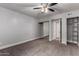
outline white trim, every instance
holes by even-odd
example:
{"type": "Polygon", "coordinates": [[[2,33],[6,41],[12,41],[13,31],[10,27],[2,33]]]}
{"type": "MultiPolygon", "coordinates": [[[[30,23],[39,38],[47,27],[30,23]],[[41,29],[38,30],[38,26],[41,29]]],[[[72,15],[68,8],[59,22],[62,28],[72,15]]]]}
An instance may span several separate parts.
{"type": "Polygon", "coordinates": [[[17,45],[28,42],[34,40],[41,38],[39,37],[37,38],[30,39],[28,40],[22,41],[15,43],[7,45],[0,47],[0,50],[10,47],[17,45]]]}
{"type": "Polygon", "coordinates": [[[69,40],[67,41],[73,43],[78,44],[76,43],[78,42],[69,40]]]}
{"type": "Polygon", "coordinates": [[[67,45],[67,42],[62,40],[62,42],[61,43],[65,45],[67,45]]]}

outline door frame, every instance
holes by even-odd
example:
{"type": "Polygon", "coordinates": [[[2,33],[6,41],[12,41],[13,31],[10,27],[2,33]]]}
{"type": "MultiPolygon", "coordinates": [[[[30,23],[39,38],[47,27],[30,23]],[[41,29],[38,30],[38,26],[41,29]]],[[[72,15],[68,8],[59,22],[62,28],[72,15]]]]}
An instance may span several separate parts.
{"type": "MultiPolygon", "coordinates": [[[[75,16],[77,17],[70,17],[66,18],[67,22],[66,20],[66,24],[67,36],[67,42],[69,42],[68,39],[68,19],[70,19],[77,18],[78,20],[79,16],[75,16]]],[[[78,40],[77,38],[77,43],[75,44],[79,44],[78,41],[78,40]]],[[[71,43],[76,43],[74,42],[73,42],[71,43]]]]}
{"type": "MultiPolygon", "coordinates": [[[[54,19],[51,20],[51,22],[59,20],[60,21],[60,39],[59,39],[59,42],[62,42],[62,18],[54,19]]],[[[54,30],[52,29],[52,30],[54,30]]],[[[54,32],[52,31],[52,32],[54,32]]],[[[54,36],[52,35],[52,36],[54,36]]]]}

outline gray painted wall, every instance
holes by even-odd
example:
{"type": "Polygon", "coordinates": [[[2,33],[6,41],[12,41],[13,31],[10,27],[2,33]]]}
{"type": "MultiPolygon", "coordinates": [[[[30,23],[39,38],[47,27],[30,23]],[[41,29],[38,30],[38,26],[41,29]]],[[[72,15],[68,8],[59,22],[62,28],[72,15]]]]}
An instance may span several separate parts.
{"type": "Polygon", "coordinates": [[[38,38],[40,36],[39,31],[39,27],[40,29],[38,22],[38,20],[33,18],[26,15],[21,14],[7,9],[0,7],[0,47],[11,44],[13,44],[18,42],[27,40],[32,39],[38,38]]]}

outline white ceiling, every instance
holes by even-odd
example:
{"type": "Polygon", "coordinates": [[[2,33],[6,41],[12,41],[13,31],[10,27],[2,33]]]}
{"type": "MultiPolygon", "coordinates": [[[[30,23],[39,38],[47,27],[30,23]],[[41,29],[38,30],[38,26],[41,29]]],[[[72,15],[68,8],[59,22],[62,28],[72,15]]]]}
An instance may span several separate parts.
{"type": "Polygon", "coordinates": [[[34,10],[33,8],[41,5],[39,4],[41,3],[0,3],[0,6],[6,8],[11,9],[11,10],[19,12],[33,17],[38,18],[43,18],[55,15],[56,14],[70,11],[74,10],[78,10],[79,8],[79,3],[58,3],[57,5],[50,7],[56,11],[54,12],[49,11],[46,13],[41,13],[40,10],[34,10]]]}

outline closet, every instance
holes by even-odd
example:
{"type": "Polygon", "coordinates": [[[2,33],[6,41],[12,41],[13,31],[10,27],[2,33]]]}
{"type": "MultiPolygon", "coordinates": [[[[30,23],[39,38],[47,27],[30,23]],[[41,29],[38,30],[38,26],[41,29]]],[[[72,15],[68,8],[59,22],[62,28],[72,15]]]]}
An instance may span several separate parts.
{"type": "Polygon", "coordinates": [[[43,23],[43,36],[48,36],[49,34],[49,23],[50,22],[46,21],[44,22],[43,23]]]}
{"type": "Polygon", "coordinates": [[[40,37],[43,37],[43,22],[39,22],[39,31],[40,37]]]}
{"type": "Polygon", "coordinates": [[[68,18],[67,21],[67,41],[70,42],[74,43],[78,43],[79,37],[79,17],[74,17],[72,18],[68,18]]]}
{"type": "Polygon", "coordinates": [[[43,37],[49,36],[49,22],[47,21],[43,22],[39,22],[40,28],[39,27],[40,32],[40,36],[43,37]]]}

